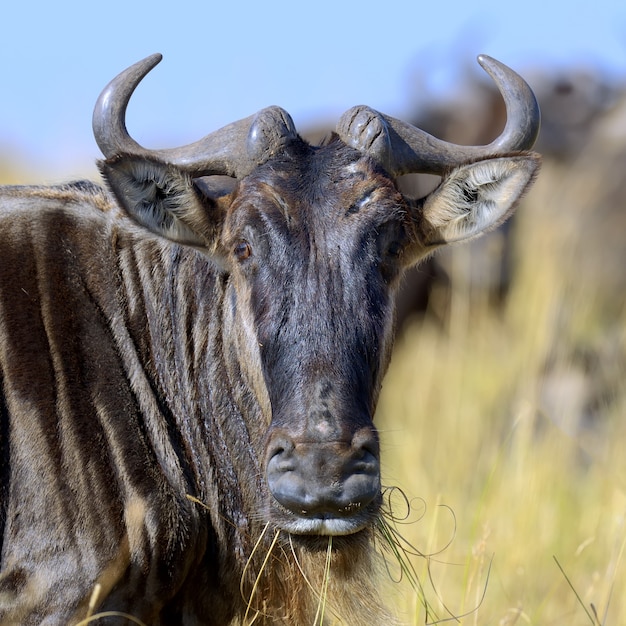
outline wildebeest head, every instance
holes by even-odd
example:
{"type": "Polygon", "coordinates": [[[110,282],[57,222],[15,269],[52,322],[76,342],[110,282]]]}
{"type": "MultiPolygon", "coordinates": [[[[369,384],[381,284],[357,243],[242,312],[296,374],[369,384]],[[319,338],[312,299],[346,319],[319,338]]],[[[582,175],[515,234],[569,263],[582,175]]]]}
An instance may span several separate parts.
{"type": "Polygon", "coordinates": [[[147,151],[128,136],[124,123],[125,108],[136,85],[161,58],[156,54],[125,71],[104,90],[94,113],[95,136],[107,159],[100,166],[113,191],[129,215],[156,234],[203,251],[214,260],[225,281],[224,347],[227,363],[249,413],[255,414],[265,433],[257,454],[267,487],[258,514],[286,532],[303,535],[349,535],[366,528],[377,516],[381,498],[378,437],[372,419],[391,348],[394,294],[403,271],[445,243],[471,238],[505,220],[531,181],[540,163],[537,155],[523,151],[531,147],[538,131],[539,113],[532,92],[516,74],[490,57],[480,57],[480,62],[497,83],[507,104],[508,120],[502,135],[487,147],[461,147],[442,142],[409,125],[364,107],[351,108],[341,119],[332,138],[321,147],[310,146],[299,137],[287,112],[273,106],[180,149],[147,151]],[[424,199],[409,199],[397,191],[396,178],[411,171],[443,174],[441,186],[424,199]]]}

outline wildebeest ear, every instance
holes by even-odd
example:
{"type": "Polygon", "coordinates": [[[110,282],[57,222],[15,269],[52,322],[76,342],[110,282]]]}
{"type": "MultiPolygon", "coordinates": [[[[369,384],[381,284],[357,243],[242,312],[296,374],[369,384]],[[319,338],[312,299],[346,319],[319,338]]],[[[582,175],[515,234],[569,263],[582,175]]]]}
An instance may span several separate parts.
{"type": "Polygon", "coordinates": [[[418,217],[421,243],[428,249],[439,245],[471,239],[498,226],[511,215],[517,203],[532,182],[540,166],[540,156],[534,153],[520,153],[514,155],[481,160],[455,169],[443,179],[439,187],[423,200],[420,213],[418,217]]]}
{"type": "Polygon", "coordinates": [[[122,155],[98,163],[101,172],[122,208],[137,222],[152,232],[175,242],[201,248],[211,253],[215,252],[223,221],[225,200],[219,198],[225,194],[224,189],[214,189],[193,179],[190,175],[175,166],[144,157],[122,155]]]}

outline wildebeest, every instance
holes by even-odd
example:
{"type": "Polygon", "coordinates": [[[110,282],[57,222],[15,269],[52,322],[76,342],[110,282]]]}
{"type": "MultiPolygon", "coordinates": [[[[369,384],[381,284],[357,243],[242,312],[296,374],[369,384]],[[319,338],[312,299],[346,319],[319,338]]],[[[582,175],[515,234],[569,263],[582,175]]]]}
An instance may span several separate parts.
{"type": "Polygon", "coordinates": [[[53,187],[6,187],[1,192],[0,355],[2,391],[0,439],[1,534],[0,623],[73,624],[97,610],[102,623],[126,623],[120,612],[146,624],[310,623],[389,624],[375,589],[373,545],[381,515],[379,440],[372,419],[392,346],[393,296],[403,271],[446,243],[472,238],[506,219],[538,170],[539,156],[529,151],[538,131],[539,113],[532,91],[512,70],[485,55],[478,60],[500,87],[509,113],[504,133],[488,146],[467,147],[444,143],[412,126],[359,105],[343,115],[329,141],[314,147],[300,139],[287,112],[273,106],[180,149],[146,150],[129,137],[124,122],[126,106],[136,86],[162,57],[154,55],[125,70],[104,89],[94,111],[94,133],[105,158],[99,165],[109,190],[84,182],[53,187]],[[394,179],[406,172],[443,173],[443,184],[424,199],[401,196],[394,179]]]}

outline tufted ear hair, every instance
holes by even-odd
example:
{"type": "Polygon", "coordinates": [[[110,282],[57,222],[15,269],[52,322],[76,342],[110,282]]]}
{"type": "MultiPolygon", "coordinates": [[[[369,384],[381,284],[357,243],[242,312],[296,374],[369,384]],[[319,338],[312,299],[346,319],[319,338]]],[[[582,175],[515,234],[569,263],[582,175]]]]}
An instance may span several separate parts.
{"type": "Polygon", "coordinates": [[[191,176],[176,166],[143,156],[121,155],[97,163],[101,172],[122,208],[133,220],[153,233],[175,242],[199,248],[210,254],[216,253],[225,213],[230,201],[228,194],[234,189],[235,181],[230,185],[212,186],[203,179],[194,180],[191,176]]]}
{"type": "Polygon", "coordinates": [[[537,153],[518,153],[508,156],[496,157],[460,166],[444,177],[439,187],[419,203],[414,214],[422,255],[443,244],[469,240],[498,226],[512,214],[519,200],[532,183],[539,169],[541,160],[537,153]]]}

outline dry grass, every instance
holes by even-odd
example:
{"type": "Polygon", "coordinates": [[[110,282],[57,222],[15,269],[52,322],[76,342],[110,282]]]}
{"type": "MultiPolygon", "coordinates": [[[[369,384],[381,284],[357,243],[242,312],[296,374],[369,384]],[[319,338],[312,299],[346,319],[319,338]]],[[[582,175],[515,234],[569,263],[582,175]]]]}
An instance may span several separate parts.
{"type": "MultiPolygon", "coordinates": [[[[406,578],[392,594],[401,618],[408,624],[431,623],[458,615],[462,624],[569,624],[619,624],[626,617],[626,457],[622,450],[626,436],[626,311],[623,291],[612,288],[624,277],[618,249],[614,267],[604,264],[605,281],[588,280],[591,246],[599,246],[604,260],[610,257],[586,226],[585,213],[594,206],[594,183],[573,184],[579,173],[549,163],[521,210],[515,230],[518,270],[506,308],[496,312],[463,285],[453,285],[449,316],[443,323],[428,317],[413,322],[400,337],[376,417],[383,436],[384,477],[386,484],[399,485],[415,503],[414,520],[399,530],[425,556],[411,558],[425,592],[416,591],[406,578]],[[431,608],[424,608],[424,594],[431,608]]],[[[469,248],[455,248],[453,263],[472,263],[469,248]]],[[[622,246],[626,248],[626,228],[621,228],[622,246]]]]}

